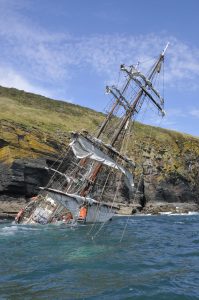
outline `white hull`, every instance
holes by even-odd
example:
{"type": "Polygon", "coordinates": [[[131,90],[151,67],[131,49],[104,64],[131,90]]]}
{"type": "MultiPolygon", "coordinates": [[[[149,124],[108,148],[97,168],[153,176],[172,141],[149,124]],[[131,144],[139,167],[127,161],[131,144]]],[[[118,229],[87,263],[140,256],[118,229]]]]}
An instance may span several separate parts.
{"type": "MultiPolygon", "coordinates": [[[[80,207],[86,202],[87,204],[87,214],[84,223],[106,222],[111,219],[116,212],[117,208],[111,206],[104,203],[100,203],[92,199],[88,198],[81,197],[77,195],[72,195],[52,189],[48,189],[48,193],[46,197],[41,201],[38,204],[28,215],[26,214],[22,217],[19,223],[28,224],[43,224],[54,223],[53,219],[54,217],[54,213],[57,212],[57,208],[61,209],[64,208],[71,212],[74,221],[78,219],[80,207]]],[[[25,209],[25,212],[29,206],[29,204],[25,209]]]]}
{"type": "MultiPolygon", "coordinates": [[[[92,203],[88,205],[86,220],[86,222],[92,223],[97,222],[105,222],[111,219],[115,213],[117,209],[106,204],[102,204],[96,201],[95,202],[93,201],[92,203]]],[[[75,198],[69,195],[51,190],[49,188],[49,197],[55,201],[61,204],[70,211],[75,219],[78,219],[79,209],[80,205],[82,205],[86,199],[82,197],[75,198]]]]}

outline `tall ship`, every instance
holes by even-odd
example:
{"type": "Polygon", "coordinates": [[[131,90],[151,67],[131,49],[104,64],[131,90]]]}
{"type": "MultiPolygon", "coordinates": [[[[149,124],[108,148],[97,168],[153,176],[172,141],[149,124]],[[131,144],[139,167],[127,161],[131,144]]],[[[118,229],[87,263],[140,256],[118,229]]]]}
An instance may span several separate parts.
{"type": "Polygon", "coordinates": [[[26,207],[20,210],[16,217],[15,222],[23,224],[46,224],[60,222],[70,223],[73,222],[93,223],[98,222],[106,222],[112,218],[117,212],[118,208],[115,201],[122,183],[130,196],[135,192],[133,174],[135,167],[134,162],[126,155],[127,149],[127,145],[134,122],[145,102],[151,102],[160,114],[164,117],[164,100],[155,86],[155,82],[163,67],[164,59],[168,44],[155,61],[146,75],[139,70],[139,64],[132,66],[121,65],[120,68],[124,78],[122,88],[114,85],[106,87],[106,93],[111,96],[111,104],[102,124],[97,129],[94,135],[84,130],[71,133],[71,141],[65,155],[69,158],[66,165],[61,158],[55,166],[47,169],[52,172],[52,176],[45,187],[40,187],[40,193],[30,201],[26,207]]]}

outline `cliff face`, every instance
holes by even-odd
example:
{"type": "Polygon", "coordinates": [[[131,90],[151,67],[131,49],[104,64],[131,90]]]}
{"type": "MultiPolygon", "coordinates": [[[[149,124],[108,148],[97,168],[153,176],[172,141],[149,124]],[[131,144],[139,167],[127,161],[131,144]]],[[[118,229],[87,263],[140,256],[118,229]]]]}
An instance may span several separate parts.
{"type": "Polygon", "coordinates": [[[139,171],[142,175],[142,189],[144,197],[143,201],[144,211],[147,212],[170,211],[179,212],[186,212],[190,210],[197,210],[199,202],[199,189],[198,185],[199,181],[199,139],[186,135],[162,129],[156,129],[152,128],[147,128],[148,134],[146,134],[146,127],[144,131],[147,136],[140,138],[144,133],[142,129],[138,138],[135,134],[135,139],[137,139],[137,144],[132,145],[131,151],[133,156],[138,158],[136,159],[138,166],[139,164],[143,167],[139,171]],[[142,155],[139,155],[138,150],[141,144],[142,155]]]}
{"type": "MultiPolygon", "coordinates": [[[[70,104],[52,100],[39,96],[12,89],[0,88],[1,119],[0,124],[0,215],[15,214],[19,207],[23,206],[28,199],[38,193],[39,187],[45,185],[51,176],[45,168],[53,163],[68,146],[70,130],[79,130],[83,128],[90,130],[96,127],[102,120],[103,116],[91,110],[70,104]]],[[[186,135],[140,124],[136,124],[132,135],[129,140],[128,155],[136,162],[135,175],[135,193],[129,196],[124,188],[121,192],[121,196],[117,201],[121,208],[121,212],[128,213],[140,209],[144,212],[156,213],[160,211],[166,211],[170,210],[178,212],[197,210],[199,205],[199,139],[186,135]]]]}

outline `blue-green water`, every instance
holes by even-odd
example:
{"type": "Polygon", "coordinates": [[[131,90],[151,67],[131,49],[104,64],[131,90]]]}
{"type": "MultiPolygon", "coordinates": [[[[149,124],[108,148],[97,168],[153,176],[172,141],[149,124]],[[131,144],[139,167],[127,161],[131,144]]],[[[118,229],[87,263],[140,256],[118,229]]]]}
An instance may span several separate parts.
{"type": "Polygon", "coordinates": [[[90,238],[96,233],[97,228],[93,228],[89,225],[76,227],[72,229],[61,226],[34,226],[14,225],[7,223],[0,223],[0,299],[104,299],[166,299],[170,300],[199,299],[199,214],[190,216],[158,216],[130,217],[123,240],[119,243],[127,218],[125,217],[118,217],[102,228],[94,239],[90,238]]]}

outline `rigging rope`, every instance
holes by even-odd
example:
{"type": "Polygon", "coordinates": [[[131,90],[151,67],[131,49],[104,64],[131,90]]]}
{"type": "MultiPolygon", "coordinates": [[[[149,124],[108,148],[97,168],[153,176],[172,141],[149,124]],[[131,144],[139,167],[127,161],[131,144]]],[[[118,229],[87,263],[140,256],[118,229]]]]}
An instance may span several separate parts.
{"type": "MultiPolygon", "coordinates": [[[[124,138],[122,142],[121,153],[127,154],[126,153],[128,147],[129,137],[131,135],[127,134],[126,133],[127,141],[126,143],[125,139],[126,138],[124,138]]],[[[110,211],[106,213],[109,214],[112,209],[119,191],[120,185],[118,184],[115,192],[113,200],[111,204],[111,206],[109,210],[110,211]]],[[[92,237],[92,241],[97,235],[99,235],[100,232],[106,223],[108,223],[108,219],[107,221],[105,221],[100,225],[98,230],[96,232],[92,237]]],[[[133,124],[132,122],[129,122],[128,127],[126,130],[127,131],[131,132],[131,128],[133,124]]],[[[120,174],[119,182],[121,182],[122,174],[120,174]]],[[[118,157],[117,160],[119,159],[118,157]]]]}
{"type": "MultiPolygon", "coordinates": [[[[127,218],[127,220],[124,227],[121,237],[119,241],[121,243],[124,237],[124,235],[126,231],[127,226],[130,218],[130,214],[127,218]]],[[[135,192],[133,200],[135,200],[135,198],[137,194],[138,193],[142,178],[143,174],[141,172],[137,186],[136,192],[135,192]]],[[[154,127],[151,126],[149,137],[148,144],[148,149],[149,151],[151,136],[152,138],[152,132],[154,128],[154,127]]],[[[160,126],[163,119],[163,115],[161,119],[160,118],[159,126],[160,126]]],[[[144,152],[143,148],[142,150],[142,154],[144,152]]],[[[141,144],[140,147],[141,149],[141,144]]],[[[152,170],[151,171],[152,173],[152,170]]]]}
{"type": "MultiPolygon", "coordinates": [[[[110,170],[107,177],[105,182],[103,186],[102,192],[101,193],[100,198],[101,200],[104,193],[106,186],[108,182],[108,180],[110,176],[110,175],[113,171],[114,170],[110,170]]],[[[89,235],[93,231],[96,224],[97,224],[94,220],[94,223],[92,225],[90,230],[89,230],[87,234],[89,235]]],[[[95,216],[95,221],[96,219],[99,211],[100,205],[100,203],[99,203],[98,203],[95,216]]],[[[100,200],[98,201],[100,202],[100,200]]]]}
{"type": "MultiPolygon", "coordinates": [[[[134,194],[134,199],[132,200],[135,200],[135,198],[139,190],[141,182],[142,176],[142,172],[138,181],[138,183],[137,188],[134,194]]],[[[99,228],[93,236],[92,238],[94,239],[99,233],[104,226],[106,222],[104,222],[99,228]]],[[[149,138],[148,140],[148,144],[147,148],[149,148],[152,134],[153,127],[151,127],[150,130],[149,138]]],[[[121,242],[124,236],[127,226],[129,218],[128,216],[128,218],[122,234],[120,241],[121,242]]],[[[141,107],[143,102],[146,95],[144,95],[140,101],[139,110],[141,110],[141,107]]],[[[148,98],[146,105],[145,112],[144,110],[143,117],[146,112],[148,107],[149,107],[149,100],[148,98]]],[[[119,185],[118,184],[117,190],[114,197],[112,205],[113,205],[114,201],[115,201],[116,197],[119,187],[119,185]]],[[[125,136],[122,143],[122,148],[124,148],[125,142],[125,136]]],[[[137,116],[137,113],[136,115],[133,122],[129,122],[132,124],[134,123],[137,116]]],[[[126,148],[124,152],[126,152],[127,151],[128,143],[127,144],[126,142],[126,148]]],[[[156,82],[157,79],[157,76],[153,76],[155,77],[153,78],[156,82]]],[[[127,141],[128,142],[129,140],[128,134],[127,137],[127,141]]],[[[143,152],[144,150],[142,149],[139,149],[143,152]]],[[[140,148],[141,148],[141,144],[140,143],[140,148]]],[[[123,152],[122,150],[121,153],[123,152]]],[[[161,124],[161,121],[160,122],[161,124]]]]}

